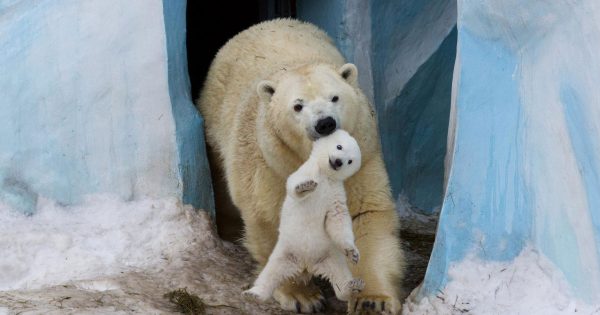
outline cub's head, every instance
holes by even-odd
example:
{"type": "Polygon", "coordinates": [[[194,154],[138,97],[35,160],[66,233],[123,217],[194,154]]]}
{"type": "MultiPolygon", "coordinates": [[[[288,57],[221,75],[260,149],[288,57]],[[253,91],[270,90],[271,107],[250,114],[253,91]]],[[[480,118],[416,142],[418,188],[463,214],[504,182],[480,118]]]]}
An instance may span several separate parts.
{"type": "Polygon", "coordinates": [[[265,122],[287,146],[299,153],[309,154],[312,141],[329,135],[339,129],[345,129],[351,131],[355,128],[360,117],[368,116],[369,110],[368,102],[357,86],[357,68],[352,64],[346,64],[337,69],[325,64],[315,64],[284,71],[275,79],[277,83],[270,81],[261,81],[256,87],[262,103],[265,104],[265,122]]]}
{"type": "Polygon", "coordinates": [[[313,149],[311,155],[311,159],[316,159],[320,169],[328,174],[328,176],[342,181],[354,175],[361,168],[361,152],[357,141],[344,130],[338,129],[328,136],[320,138],[314,142],[313,149]]]}

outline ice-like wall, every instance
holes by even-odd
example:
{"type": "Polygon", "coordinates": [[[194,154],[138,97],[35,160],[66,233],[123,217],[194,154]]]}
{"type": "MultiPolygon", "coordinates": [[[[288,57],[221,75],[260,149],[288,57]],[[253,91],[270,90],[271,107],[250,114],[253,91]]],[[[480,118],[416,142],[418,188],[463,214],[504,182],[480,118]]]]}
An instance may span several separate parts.
{"type": "Polygon", "coordinates": [[[175,196],[198,208],[213,210],[209,171],[204,152],[202,121],[190,101],[185,50],[185,1],[137,0],[130,1],[106,0],[75,1],[67,0],[17,0],[0,3],[0,201],[27,213],[34,213],[38,197],[50,198],[67,205],[79,203],[84,195],[99,193],[117,194],[126,201],[148,196],[158,198],[175,196]]]}
{"type": "Polygon", "coordinates": [[[358,66],[360,85],[377,109],[384,158],[395,195],[402,193],[413,205],[429,213],[442,204],[447,129],[450,106],[452,74],[456,50],[456,1],[447,0],[422,1],[418,0],[350,1],[326,1],[305,0],[298,3],[298,14],[299,18],[315,23],[328,32],[347,59],[358,66]]]}
{"type": "MultiPolygon", "coordinates": [[[[540,2],[515,0],[499,1],[474,1],[458,0],[458,52],[454,76],[452,112],[448,152],[448,180],[433,254],[419,298],[434,295],[444,290],[449,281],[448,270],[470,255],[489,261],[511,261],[527,246],[545,256],[565,276],[573,296],[587,303],[600,305],[600,91],[597,87],[600,77],[600,2],[593,0],[540,2]]],[[[530,289],[537,290],[531,281],[530,289]]]]}

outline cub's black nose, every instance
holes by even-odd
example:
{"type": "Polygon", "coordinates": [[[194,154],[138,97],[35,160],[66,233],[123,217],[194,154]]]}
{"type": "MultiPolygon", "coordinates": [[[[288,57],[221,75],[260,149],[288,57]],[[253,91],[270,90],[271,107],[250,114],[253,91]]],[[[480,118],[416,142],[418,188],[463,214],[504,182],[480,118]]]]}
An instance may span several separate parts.
{"type": "Polygon", "coordinates": [[[335,161],[335,165],[338,167],[340,167],[344,164],[343,163],[340,159],[336,159],[335,161]]]}
{"type": "Polygon", "coordinates": [[[317,121],[317,123],[315,127],[315,131],[319,134],[323,136],[325,136],[331,134],[336,128],[336,120],[331,117],[327,117],[317,121]]]}

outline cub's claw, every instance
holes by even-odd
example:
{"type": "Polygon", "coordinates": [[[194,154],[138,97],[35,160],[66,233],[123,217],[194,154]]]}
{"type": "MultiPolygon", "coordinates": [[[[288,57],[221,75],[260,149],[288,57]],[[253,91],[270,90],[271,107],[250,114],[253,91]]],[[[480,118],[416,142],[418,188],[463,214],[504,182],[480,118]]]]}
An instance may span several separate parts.
{"type": "Polygon", "coordinates": [[[253,302],[264,302],[268,300],[270,296],[266,296],[266,294],[261,293],[259,289],[255,287],[254,287],[250,289],[242,292],[242,296],[247,300],[253,302]]]}
{"type": "Polygon", "coordinates": [[[356,294],[361,292],[363,290],[364,286],[365,285],[363,280],[358,278],[353,278],[355,279],[350,280],[347,285],[350,290],[351,290],[352,294],[356,294]]]}

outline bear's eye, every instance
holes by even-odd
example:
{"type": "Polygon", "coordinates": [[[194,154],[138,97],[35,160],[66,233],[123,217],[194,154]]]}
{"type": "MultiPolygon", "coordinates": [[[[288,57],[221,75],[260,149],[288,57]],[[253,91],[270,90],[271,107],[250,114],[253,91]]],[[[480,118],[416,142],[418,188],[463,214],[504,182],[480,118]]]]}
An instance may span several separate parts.
{"type": "Polygon", "coordinates": [[[342,146],[341,145],[337,145],[337,149],[340,150],[342,150],[342,146]]]}
{"type": "Polygon", "coordinates": [[[339,98],[338,96],[333,96],[331,100],[331,101],[335,103],[336,102],[340,99],[339,98]]]}
{"type": "Polygon", "coordinates": [[[294,108],[293,106],[294,111],[299,112],[302,110],[303,106],[300,104],[296,104],[295,106],[294,104],[294,108]]]}
{"type": "Polygon", "coordinates": [[[352,160],[350,160],[349,159],[348,164],[352,164],[352,160]]]}

